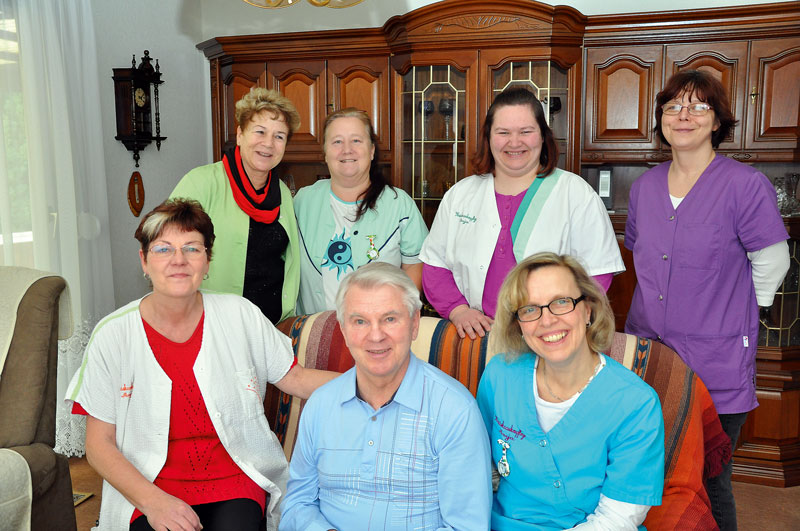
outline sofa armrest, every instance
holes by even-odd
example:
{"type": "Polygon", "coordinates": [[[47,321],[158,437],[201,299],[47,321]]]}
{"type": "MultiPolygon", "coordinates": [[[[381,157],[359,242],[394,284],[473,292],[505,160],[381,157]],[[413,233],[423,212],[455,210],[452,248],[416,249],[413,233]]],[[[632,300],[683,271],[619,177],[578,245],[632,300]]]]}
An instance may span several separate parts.
{"type": "Polygon", "coordinates": [[[18,453],[24,458],[28,465],[31,474],[31,478],[33,499],[37,499],[43,494],[49,490],[53,483],[57,472],[57,466],[56,455],[53,448],[41,443],[35,443],[28,446],[19,446],[8,448],[18,453]]]}

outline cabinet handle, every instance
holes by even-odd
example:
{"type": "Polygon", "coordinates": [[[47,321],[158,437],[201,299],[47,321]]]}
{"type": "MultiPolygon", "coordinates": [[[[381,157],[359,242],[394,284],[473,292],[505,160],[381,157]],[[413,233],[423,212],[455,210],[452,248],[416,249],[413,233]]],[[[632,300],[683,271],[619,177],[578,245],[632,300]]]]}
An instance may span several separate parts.
{"type": "Polygon", "coordinates": [[[757,91],[757,87],[754,86],[752,89],[750,94],[749,95],[751,99],[751,104],[755,104],[756,100],[756,99],[759,94],[757,91]]]}
{"type": "Polygon", "coordinates": [[[735,153],[731,156],[736,160],[746,160],[751,159],[752,155],[748,153],[735,153]]]}

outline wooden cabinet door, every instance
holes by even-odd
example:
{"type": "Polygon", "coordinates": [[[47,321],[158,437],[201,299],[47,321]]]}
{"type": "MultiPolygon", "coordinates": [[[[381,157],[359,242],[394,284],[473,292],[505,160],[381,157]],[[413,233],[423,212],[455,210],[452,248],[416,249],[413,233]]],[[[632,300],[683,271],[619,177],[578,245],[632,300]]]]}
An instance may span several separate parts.
{"type": "Polygon", "coordinates": [[[257,63],[236,63],[222,67],[220,72],[221,82],[221,118],[219,126],[219,138],[214,138],[215,158],[221,158],[222,151],[236,144],[237,124],[235,118],[235,104],[255,86],[266,87],[266,65],[263,61],[257,63]]]}
{"type": "Polygon", "coordinates": [[[615,153],[626,152],[622,157],[629,160],[636,157],[631,151],[651,153],[659,149],[659,140],[653,131],[654,121],[653,107],[656,94],[662,83],[662,46],[634,46],[628,47],[589,48],[586,53],[586,101],[584,125],[583,161],[615,160],[615,153]]]}
{"type": "Polygon", "coordinates": [[[278,90],[293,102],[301,118],[300,128],[293,135],[286,149],[285,159],[289,161],[322,161],[322,124],[326,115],[326,101],[325,60],[313,61],[276,61],[267,63],[267,78],[269,87],[278,90]]]}
{"type": "Polygon", "coordinates": [[[682,70],[691,69],[704,71],[712,75],[721,82],[729,95],[731,109],[739,124],[733,130],[727,139],[720,144],[719,149],[724,150],[741,150],[744,125],[744,99],[748,91],[746,87],[748,52],[748,41],[731,42],[677,45],[670,45],[666,46],[665,85],[670,76],[682,70]]]}
{"type": "Polygon", "coordinates": [[[355,107],[366,111],[369,115],[378,138],[378,146],[383,160],[389,159],[391,146],[391,110],[389,68],[389,57],[369,57],[328,60],[328,94],[329,100],[326,104],[329,112],[349,107],[355,107]]]}
{"type": "Polygon", "coordinates": [[[800,38],[788,38],[755,41],[751,43],[747,104],[748,114],[745,148],[757,150],[796,150],[798,146],[798,133],[800,129],[800,38]]]}

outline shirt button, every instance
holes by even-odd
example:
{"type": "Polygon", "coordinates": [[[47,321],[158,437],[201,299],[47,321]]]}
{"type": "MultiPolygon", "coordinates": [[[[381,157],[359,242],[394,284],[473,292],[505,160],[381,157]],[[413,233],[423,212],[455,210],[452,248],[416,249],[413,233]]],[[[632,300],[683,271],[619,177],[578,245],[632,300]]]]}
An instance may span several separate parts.
{"type": "Polygon", "coordinates": [[[374,441],[370,440],[369,439],[368,444],[369,446],[373,446],[374,445],[374,441]]]}
{"type": "Polygon", "coordinates": [[[220,417],[221,419],[221,414],[218,412],[215,413],[215,418],[219,419],[220,417]]]}
{"type": "Polygon", "coordinates": [[[659,295],[658,298],[659,301],[663,300],[663,295],[659,295]]]}
{"type": "Polygon", "coordinates": [[[672,214],[669,218],[670,221],[674,220],[675,218],[674,214],[673,216],[672,214]]]}
{"type": "Polygon", "coordinates": [[[548,443],[547,444],[547,440],[540,440],[539,445],[541,447],[546,447],[548,443]]]}
{"type": "Polygon", "coordinates": [[[376,421],[377,419],[377,417],[376,416],[372,416],[371,419],[372,421],[376,421]]]}
{"type": "Polygon", "coordinates": [[[560,480],[556,480],[555,482],[554,480],[553,486],[558,489],[559,488],[561,487],[561,482],[560,480]]]}
{"type": "Polygon", "coordinates": [[[666,254],[665,253],[662,257],[662,259],[666,261],[668,259],[668,255],[666,254]]]}

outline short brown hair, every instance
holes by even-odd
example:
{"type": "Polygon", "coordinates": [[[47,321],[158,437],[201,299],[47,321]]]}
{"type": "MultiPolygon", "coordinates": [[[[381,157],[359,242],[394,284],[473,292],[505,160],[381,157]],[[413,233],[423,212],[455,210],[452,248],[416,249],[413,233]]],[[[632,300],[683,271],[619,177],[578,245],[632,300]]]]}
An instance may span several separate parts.
{"type": "Polygon", "coordinates": [[[554,253],[545,252],[535,254],[523,260],[510,272],[504,281],[498,296],[497,308],[492,333],[495,337],[497,350],[504,353],[508,360],[532,352],[522,336],[520,325],[516,317],[516,310],[528,303],[527,281],[530,273],[540,268],[553,266],[565,268],[571,272],[581,293],[585,297],[584,302],[591,308],[590,323],[586,332],[586,338],[589,348],[595,352],[604,352],[610,348],[615,330],[615,319],[608,300],[603,290],[574,257],[567,255],[558,255],[554,253]]]}
{"type": "Polygon", "coordinates": [[[291,101],[276,90],[270,90],[259,87],[254,87],[235,104],[235,118],[238,125],[244,130],[254,116],[265,111],[272,114],[273,119],[285,121],[289,129],[289,138],[301,125],[300,115],[291,101]]]}
{"type": "Polygon", "coordinates": [[[204,243],[208,260],[212,259],[212,247],[215,239],[213,223],[198,201],[190,199],[177,198],[165,200],[144,216],[135,233],[135,238],[140,242],[142,251],[146,259],[150,244],[162,235],[168,227],[175,226],[186,232],[197,231],[203,236],[204,243]]]}
{"type": "Polygon", "coordinates": [[[683,70],[671,76],[662,90],[657,94],[655,114],[656,120],[654,131],[663,143],[670,146],[663,134],[661,125],[663,114],[662,106],[673,99],[678,98],[686,92],[690,98],[694,95],[697,99],[710,105],[714,111],[716,120],[719,125],[718,129],[710,134],[712,146],[715,150],[727,137],[738,122],[731,113],[729,98],[722,84],[712,75],[706,72],[698,70],[683,70]]]}
{"type": "Polygon", "coordinates": [[[491,131],[497,109],[505,106],[526,105],[530,108],[539,127],[543,140],[539,163],[539,175],[547,176],[555,169],[559,155],[558,147],[553,133],[547,123],[542,104],[531,91],[524,87],[513,87],[505,90],[496,96],[488,111],[480,130],[478,150],[472,161],[474,171],[478,174],[494,173],[495,167],[495,161],[491,152],[490,141],[491,131]]]}

